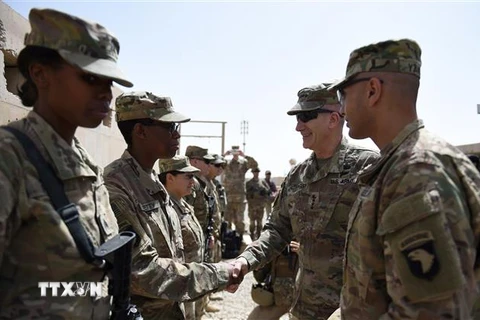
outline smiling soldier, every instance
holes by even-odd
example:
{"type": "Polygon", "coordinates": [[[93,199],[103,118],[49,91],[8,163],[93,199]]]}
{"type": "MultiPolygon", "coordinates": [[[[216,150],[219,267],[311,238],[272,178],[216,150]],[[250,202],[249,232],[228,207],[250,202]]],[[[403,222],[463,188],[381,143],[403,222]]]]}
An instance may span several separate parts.
{"type": "MultiPolygon", "coordinates": [[[[335,94],[327,91],[327,83],[301,89],[298,94],[298,102],[287,114],[296,116],[297,120],[296,130],[302,135],[304,148],[312,149],[313,153],[308,159],[293,168],[287,176],[273,206],[272,214],[258,240],[252,243],[236,261],[235,275],[239,273],[243,274],[268,262],[280,253],[291,240],[295,239],[302,244],[302,249],[298,252],[300,265],[296,281],[294,302],[291,311],[295,319],[326,319],[338,307],[342,280],[342,268],[343,252],[349,212],[356,198],[358,190],[355,182],[359,171],[379,157],[376,152],[350,144],[342,135],[344,120],[339,102],[335,94]]],[[[235,286],[230,286],[229,291],[235,290],[235,286]]]]}

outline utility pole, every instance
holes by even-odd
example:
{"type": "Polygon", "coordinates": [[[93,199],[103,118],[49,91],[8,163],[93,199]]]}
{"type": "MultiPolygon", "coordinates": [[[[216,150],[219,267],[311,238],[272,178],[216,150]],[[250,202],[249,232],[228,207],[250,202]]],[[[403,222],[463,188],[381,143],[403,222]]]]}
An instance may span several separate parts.
{"type": "Polygon", "coordinates": [[[240,134],[244,135],[243,136],[243,151],[245,154],[246,150],[246,136],[248,133],[248,121],[243,120],[241,123],[241,130],[240,134]]]}

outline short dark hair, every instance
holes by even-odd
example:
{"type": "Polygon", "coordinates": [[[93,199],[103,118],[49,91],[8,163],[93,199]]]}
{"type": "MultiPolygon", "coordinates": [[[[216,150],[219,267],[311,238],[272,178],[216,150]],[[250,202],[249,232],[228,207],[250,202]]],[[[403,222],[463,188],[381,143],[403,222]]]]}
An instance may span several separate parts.
{"type": "Polygon", "coordinates": [[[38,90],[29,73],[29,69],[32,63],[37,63],[51,67],[55,69],[60,69],[65,62],[57,51],[47,48],[36,46],[26,46],[20,53],[17,60],[17,64],[20,72],[26,80],[25,81],[17,91],[23,105],[30,107],[34,105],[38,98],[38,90]]]}

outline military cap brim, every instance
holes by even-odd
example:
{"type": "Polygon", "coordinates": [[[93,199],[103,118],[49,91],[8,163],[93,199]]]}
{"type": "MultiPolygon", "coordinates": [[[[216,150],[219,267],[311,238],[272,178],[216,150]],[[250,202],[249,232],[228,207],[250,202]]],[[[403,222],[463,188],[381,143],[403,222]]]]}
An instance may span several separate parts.
{"type": "Polygon", "coordinates": [[[226,161],[221,159],[215,158],[216,159],[210,162],[212,164],[222,164],[226,163],[226,161]]]}
{"type": "Polygon", "coordinates": [[[302,112],[312,111],[314,110],[321,109],[325,104],[325,102],[317,101],[306,101],[304,102],[299,102],[292,107],[287,113],[289,115],[295,115],[302,112]]]}
{"type": "Polygon", "coordinates": [[[328,91],[335,91],[343,87],[351,77],[345,77],[341,79],[336,81],[331,85],[328,87],[328,91]]]}
{"type": "Polygon", "coordinates": [[[174,111],[174,112],[169,113],[161,116],[159,117],[155,117],[155,120],[166,122],[180,123],[189,122],[191,119],[180,113],[174,111]]]}
{"type": "Polygon", "coordinates": [[[92,74],[111,79],[121,85],[127,87],[133,87],[133,83],[126,79],[125,75],[120,70],[115,62],[107,59],[102,59],[94,58],[81,54],[71,52],[64,50],[58,50],[58,52],[62,57],[64,59],[71,64],[77,66],[84,71],[92,74]]]}
{"type": "Polygon", "coordinates": [[[77,53],[64,50],[58,50],[58,52],[62,58],[66,60],[69,63],[78,67],[84,71],[99,76],[111,79],[117,83],[125,87],[129,88],[133,87],[133,83],[127,80],[124,74],[120,70],[115,62],[107,59],[100,59],[94,58],[77,53]]]}
{"type": "Polygon", "coordinates": [[[210,154],[208,154],[202,157],[206,160],[212,161],[217,159],[216,158],[210,154]]]}
{"type": "Polygon", "coordinates": [[[185,173],[192,173],[201,171],[197,168],[193,166],[190,165],[180,169],[176,169],[175,171],[185,173]]]}

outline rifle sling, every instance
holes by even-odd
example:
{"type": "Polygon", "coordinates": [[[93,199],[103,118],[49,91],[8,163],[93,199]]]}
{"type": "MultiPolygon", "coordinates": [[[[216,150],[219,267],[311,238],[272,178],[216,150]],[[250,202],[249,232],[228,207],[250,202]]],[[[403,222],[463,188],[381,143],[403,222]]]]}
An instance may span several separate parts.
{"type": "Polygon", "coordinates": [[[56,175],[53,168],[43,157],[33,142],[27,135],[12,127],[3,126],[1,127],[14,135],[21,144],[30,162],[37,170],[41,184],[46,191],[55,209],[66,225],[70,233],[74,240],[80,254],[87,263],[93,263],[95,260],[94,251],[94,247],[83,226],[80,221],[78,209],[74,203],[70,203],[65,193],[63,183],[56,175]]]}

